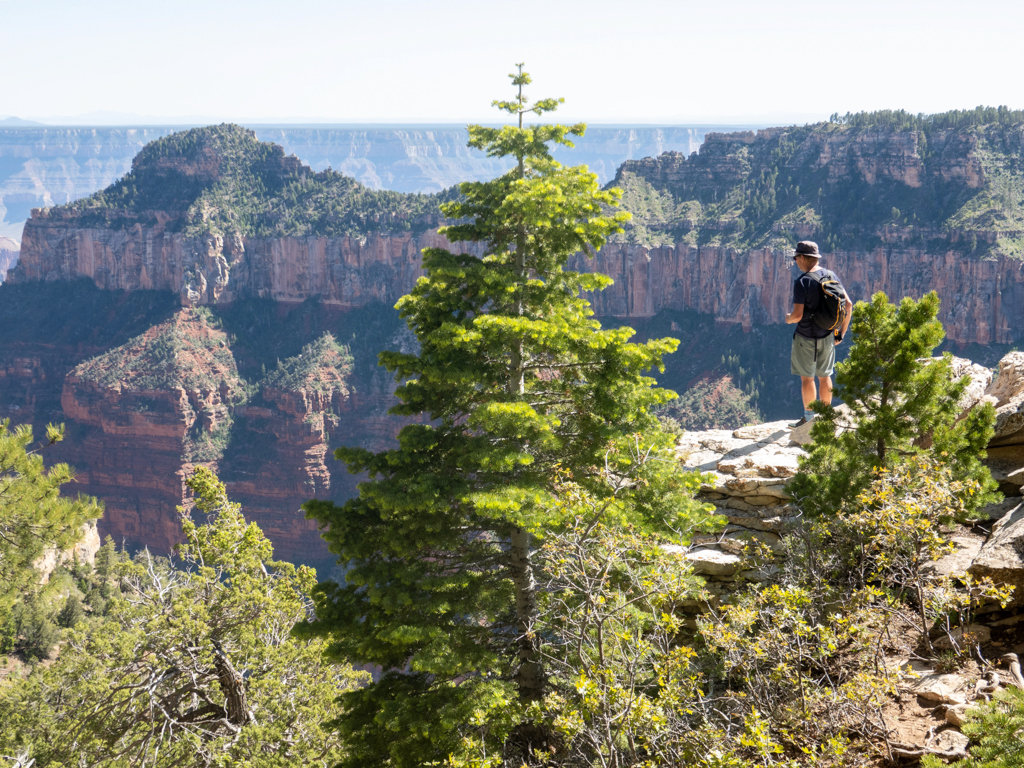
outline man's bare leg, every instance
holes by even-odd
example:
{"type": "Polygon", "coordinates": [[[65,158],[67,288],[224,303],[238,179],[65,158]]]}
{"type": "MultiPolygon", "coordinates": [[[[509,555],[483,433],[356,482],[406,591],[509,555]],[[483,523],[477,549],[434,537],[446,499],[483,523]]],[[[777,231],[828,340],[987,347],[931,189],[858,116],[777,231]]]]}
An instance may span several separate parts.
{"type": "MultiPolygon", "coordinates": [[[[809,411],[811,407],[811,403],[817,399],[814,377],[801,377],[801,388],[804,410],[809,411]]],[[[831,395],[831,383],[829,383],[829,395],[831,395]]]]}
{"type": "MultiPolygon", "coordinates": [[[[826,405],[830,405],[832,400],[832,394],[833,390],[831,378],[829,377],[819,377],[818,382],[819,382],[820,400],[826,405]]],[[[805,397],[805,404],[806,402],[806,395],[805,397]]]]}

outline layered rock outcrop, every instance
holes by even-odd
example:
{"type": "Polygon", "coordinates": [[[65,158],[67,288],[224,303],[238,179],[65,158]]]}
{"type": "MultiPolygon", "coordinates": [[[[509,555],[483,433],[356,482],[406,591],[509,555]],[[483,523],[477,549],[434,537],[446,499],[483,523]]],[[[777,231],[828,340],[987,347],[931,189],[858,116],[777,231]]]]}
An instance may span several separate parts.
{"type": "MultiPolygon", "coordinates": [[[[713,315],[721,322],[741,324],[745,330],[768,323],[783,323],[792,305],[793,268],[791,251],[774,249],[742,251],[724,247],[683,245],[655,248],[624,244],[607,244],[592,261],[578,259],[577,266],[613,276],[615,284],[591,298],[597,314],[624,317],[649,317],[664,309],[688,309],[713,315]]],[[[868,300],[878,290],[890,296],[919,298],[933,289],[943,299],[939,317],[949,338],[960,343],[1010,343],[1024,333],[1024,261],[1003,257],[974,261],[952,251],[942,254],[879,247],[870,253],[837,252],[829,254],[825,266],[838,273],[853,300],[868,300]]]]}
{"type": "MultiPolygon", "coordinates": [[[[306,521],[299,507],[306,499],[337,497],[327,463],[330,439],[349,440],[353,418],[346,377],[350,367],[333,340],[322,340],[268,376],[255,396],[240,377],[225,332],[188,308],[128,343],[79,364],[63,379],[62,413],[72,426],[72,437],[62,445],[61,458],[77,468],[75,491],[97,496],[106,504],[99,531],[131,547],[145,546],[165,554],[182,539],[178,508],[191,506],[185,481],[199,463],[219,471],[232,499],[242,503],[248,517],[258,523],[272,540],[279,557],[304,562],[324,560],[328,555],[314,524],[306,521]],[[294,370],[299,359],[303,361],[300,375],[294,370]]],[[[342,497],[351,489],[342,483],[342,497]]]]}
{"type": "Polygon", "coordinates": [[[153,226],[136,225],[128,230],[77,228],[74,215],[64,211],[38,211],[26,225],[20,261],[10,277],[15,282],[88,278],[105,290],[168,290],[179,295],[184,306],[228,303],[241,298],[257,297],[297,303],[317,295],[327,305],[345,309],[377,301],[393,304],[414,285],[421,272],[421,250],[427,247],[447,247],[447,241],[435,233],[338,237],[245,238],[236,233],[192,238],[166,229],[160,222],[153,226]]]}
{"type": "Polygon", "coordinates": [[[181,539],[177,510],[187,496],[184,482],[195,461],[202,460],[200,447],[227,427],[230,418],[229,407],[242,385],[232,359],[226,352],[226,335],[184,309],[167,322],[159,324],[131,342],[80,364],[64,379],[61,403],[65,417],[77,425],[79,434],[67,450],[77,471],[78,489],[105,500],[105,513],[100,524],[101,532],[134,546],[145,545],[166,553],[181,539]]]}
{"type": "MultiPolygon", "coordinates": [[[[987,170],[982,157],[1019,158],[1024,136],[1016,127],[988,137],[978,130],[855,130],[827,124],[708,135],[699,154],[672,153],[623,163],[618,180],[639,179],[680,206],[663,224],[669,230],[689,230],[675,245],[656,247],[621,242],[608,244],[592,262],[579,257],[575,266],[610,274],[616,284],[593,298],[597,315],[644,319],[664,309],[699,311],[745,328],[782,321],[791,304],[791,240],[808,237],[837,238],[824,260],[858,301],[882,290],[893,298],[939,292],[947,337],[959,343],[1013,343],[1024,331],[1024,262],[999,244],[1024,239],[1024,222],[989,187],[1000,166],[987,170]],[[901,212],[889,200],[916,208],[901,212]],[[756,227],[743,218],[758,216],[756,227]]],[[[105,290],[171,290],[187,305],[222,304],[251,296],[296,303],[315,296],[342,309],[378,300],[391,304],[416,284],[422,248],[447,245],[435,231],[437,200],[380,199],[367,210],[353,202],[351,184],[329,174],[321,175],[239,127],[221,126],[168,137],[146,147],[133,164],[133,180],[144,193],[113,187],[84,204],[36,211],[25,225],[19,262],[8,278],[15,282],[88,278],[105,290]],[[308,201],[310,221],[294,219],[294,202],[272,196],[248,213],[265,216],[260,229],[229,207],[252,205],[251,189],[218,212],[214,186],[242,172],[261,174],[267,188],[302,182],[321,186],[325,202],[308,201]],[[287,237],[292,230],[315,234],[287,237]],[[123,210],[112,201],[129,200],[123,210]]]]}
{"type": "MultiPolygon", "coordinates": [[[[788,480],[797,474],[811,424],[794,429],[785,421],[750,426],[735,430],[712,430],[684,433],[677,444],[678,459],[688,469],[706,474],[698,497],[713,504],[728,523],[722,532],[713,536],[697,536],[685,554],[697,573],[708,578],[715,598],[725,595],[746,579],[760,579],[758,572],[746,571],[748,546],[759,544],[778,552],[787,527],[796,522],[798,511],[787,490],[788,480]]],[[[951,538],[956,550],[927,567],[931,575],[989,577],[998,585],[1015,587],[1012,604],[1024,607],[1024,446],[1024,433],[1012,432],[1002,438],[997,425],[997,436],[990,442],[985,462],[1006,498],[979,511],[980,518],[994,521],[987,536],[962,530],[951,538]]],[[[1017,376],[1024,353],[1011,352],[1000,361],[999,372],[994,379],[988,370],[961,359],[954,359],[954,375],[972,379],[962,406],[965,410],[983,403],[1003,404],[997,412],[1004,425],[1024,415],[1024,377],[1017,376]]]]}
{"type": "Polygon", "coordinates": [[[53,572],[58,566],[73,563],[94,565],[97,554],[102,545],[96,520],[90,520],[82,525],[80,532],[80,539],[68,549],[64,550],[48,549],[39,560],[35,562],[34,566],[39,573],[42,583],[47,583],[53,572]]]}
{"type": "Polygon", "coordinates": [[[1007,355],[1000,361],[997,375],[992,384],[986,391],[987,399],[995,406],[997,415],[992,446],[1001,446],[1024,445],[1024,352],[1017,351],[1007,355]]]}

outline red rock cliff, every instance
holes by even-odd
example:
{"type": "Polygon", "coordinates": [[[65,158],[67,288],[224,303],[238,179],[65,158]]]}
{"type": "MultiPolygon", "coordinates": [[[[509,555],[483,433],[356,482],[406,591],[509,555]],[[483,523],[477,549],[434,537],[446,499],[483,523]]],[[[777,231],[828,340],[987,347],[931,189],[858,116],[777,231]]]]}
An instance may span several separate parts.
{"type": "MultiPolygon", "coordinates": [[[[651,317],[663,308],[689,309],[714,315],[721,322],[740,323],[747,331],[754,325],[782,323],[792,304],[792,252],[768,249],[739,252],[729,248],[680,246],[649,249],[641,246],[613,244],[605,247],[592,262],[578,261],[577,266],[613,275],[616,283],[592,299],[597,314],[632,317],[651,317]]],[[[943,300],[940,315],[948,337],[960,343],[1010,343],[1024,334],[1024,261],[1001,257],[983,260],[969,259],[958,253],[930,254],[923,251],[878,249],[869,253],[836,252],[823,260],[823,265],[838,274],[854,300],[869,300],[872,294],[881,290],[891,297],[918,297],[935,289],[943,300]]]]}
{"type": "MultiPolygon", "coordinates": [[[[293,303],[318,295],[325,304],[345,309],[379,300],[391,305],[409,290],[421,274],[420,250],[447,244],[438,234],[331,238],[227,239],[210,236],[202,242],[138,226],[128,231],[77,229],[72,222],[42,215],[27,222],[19,265],[12,274],[17,281],[66,279],[84,275],[104,289],[171,289],[187,304],[227,303],[238,297],[260,296],[293,303]]],[[[722,321],[751,325],[783,322],[791,297],[791,252],[777,249],[738,250],[715,246],[649,247],[610,243],[593,261],[578,260],[577,267],[607,273],[616,284],[593,299],[598,315],[648,318],[664,308],[708,312],[722,321]]],[[[828,255],[823,264],[838,273],[855,299],[867,299],[878,290],[893,297],[920,296],[933,289],[939,292],[948,337],[960,343],[1008,343],[1024,334],[1024,262],[1005,256],[978,260],[950,250],[942,253],[888,246],[868,252],[839,252],[828,255]]]]}

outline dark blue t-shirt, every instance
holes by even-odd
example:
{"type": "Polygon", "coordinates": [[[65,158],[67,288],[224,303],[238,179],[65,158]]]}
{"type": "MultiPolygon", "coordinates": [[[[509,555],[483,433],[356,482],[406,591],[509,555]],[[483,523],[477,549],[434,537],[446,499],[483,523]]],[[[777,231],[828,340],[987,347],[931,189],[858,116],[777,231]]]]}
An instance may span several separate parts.
{"type": "MultiPolygon", "coordinates": [[[[809,277],[809,273],[803,273],[794,281],[793,298],[793,305],[804,304],[804,315],[797,325],[796,333],[807,338],[825,338],[833,332],[820,327],[813,323],[812,316],[817,309],[822,297],[822,291],[816,280],[809,277]]],[[[820,269],[814,274],[820,279],[830,278],[838,281],[838,277],[828,269],[820,269]]]]}

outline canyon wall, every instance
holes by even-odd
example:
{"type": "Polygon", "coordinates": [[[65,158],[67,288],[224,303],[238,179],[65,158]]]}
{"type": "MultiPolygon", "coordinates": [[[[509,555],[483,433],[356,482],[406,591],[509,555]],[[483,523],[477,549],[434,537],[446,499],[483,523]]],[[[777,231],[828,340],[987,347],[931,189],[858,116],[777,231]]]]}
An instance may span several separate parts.
{"type": "MultiPolygon", "coordinates": [[[[792,283],[799,273],[794,270],[791,250],[764,249],[741,252],[730,248],[680,246],[649,249],[643,246],[612,244],[605,247],[593,261],[577,260],[576,267],[611,274],[616,283],[592,299],[597,314],[624,317],[651,317],[663,308],[689,309],[714,315],[721,322],[741,324],[745,331],[762,324],[783,323],[792,305],[792,283]]],[[[879,248],[869,253],[840,251],[826,256],[821,265],[838,273],[853,300],[868,300],[876,291],[883,291],[893,300],[906,296],[917,298],[934,289],[942,300],[940,315],[948,337],[959,344],[1011,343],[1024,336],[1024,261],[1003,256],[981,260],[953,252],[937,254],[911,249],[879,248]]]]}
{"type": "MultiPolygon", "coordinates": [[[[332,238],[320,237],[256,238],[208,236],[201,240],[138,225],[126,230],[78,229],[73,218],[59,211],[37,211],[25,227],[20,262],[8,275],[12,282],[90,278],[100,289],[155,289],[176,292],[184,305],[229,303],[238,298],[260,297],[295,303],[317,295],[327,305],[343,309],[378,301],[391,305],[409,290],[421,274],[420,251],[426,247],[445,247],[446,241],[435,233],[332,238]]],[[[593,298],[596,314],[629,318],[651,317],[663,309],[696,310],[748,329],[755,325],[782,322],[791,305],[792,268],[791,251],[778,249],[737,250],[729,247],[680,245],[655,248],[613,242],[605,247],[594,260],[576,259],[575,268],[596,270],[612,276],[616,284],[593,298]]],[[[877,290],[894,297],[916,297],[935,289],[942,299],[941,318],[949,338],[959,343],[1011,343],[1024,334],[1024,261],[1003,256],[981,259],[951,251],[940,253],[889,245],[867,252],[828,253],[822,264],[838,273],[854,300],[867,300],[877,290]]]]}
{"type": "MultiPolygon", "coordinates": [[[[320,350],[311,360],[309,346],[260,379],[260,368],[217,319],[200,311],[171,307],[167,294],[119,294],[54,283],[48,296],[44,286],[30,286],[33,296],[21,296],[17,287],[4,287],[3,321],[16,317],[0,338],[0,418],[33,425],[37,438],[49,422],[67,424],[67,439],[44,450],[46,462],[68,462],[76,473],[66,492],[95,496],[105,504],[98,531],[133,549],[145,546],[165,555],[182,539],[177,508],[189,506],[190,494],[184,483],[196,465],[211,466],[226,483],[231,500],[241,503],[248,519],[257,522],[274,543],[276,556],[296,562],[323,564],[331,559],[314,523],[306,520],[300,506],[311,498],[343,501],[354,494],[356,479],[331,454],[340,445],[360,445],[379,450],[393,443],[402,422],[385,414],[393,401],[393,383],[383,371],[359,375],[354,386],[351,361],[339,360],[335,352],[320,350]],[[60,306],[57,312],[35,318],[44,328],[33,336],[27,311],[60,306]],[[247,362],[248,385],[239,378],[237,358],[247,362]],[[303,376],[292,375],[298,361],[303,365],[303,376]]],[[[324,320],[339,335],[347,327],[346,338],[365,331],[360,323],[346,324],[351,313],[328,311],[324,320]]],[[[289,322],[283,312],[277,321],[289,322]]]]}

